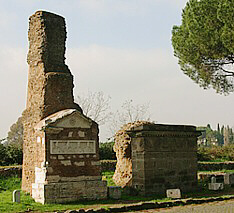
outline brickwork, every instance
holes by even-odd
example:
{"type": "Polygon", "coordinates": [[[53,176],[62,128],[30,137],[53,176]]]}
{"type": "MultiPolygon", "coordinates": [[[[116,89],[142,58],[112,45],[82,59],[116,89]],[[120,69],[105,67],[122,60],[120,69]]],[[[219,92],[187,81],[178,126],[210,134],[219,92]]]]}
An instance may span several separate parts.
{"type": "Polygon", "coordinates": [[[140,191],[140,193],[144,195],[159,194],[165,194],[166,190],[179,188],[183,192],[193,191],[197,185],[197,157],[196,153],[197,149],[197,137],[199,134],[196,130],[196,128],[191,126],[169,125],[151,124],[149,125],[144,125],[134,128],[128,132],[131,136],[132,162],[132,186],[140,191]]]}
{"type": "Polygon", "coordinates": [[[75,109],[66,109],[53,114],[40,121],[35,127],[35,134],[37,139],[37,143],[44,147],[45,153],[45,160],[39,167],[35,167],[35,181],[32,185],[32,196],[37,202],[46,203],[62,203],[79,200],[80,199],[103,199],[107,197],[107,189],[106,182],[101,180],[101,168],[99,158],[98,129],[98,125],[93,121],[75,109]],[[45,133],[45,138],[41,138],[41,132],[45,133]]]}
{"type": "Polygon", "coordinates": [[[24,191],[30,192],[31,184],[35,181],[34,172],[34,167],[40,165],[45,159],[43,147],[38,147],[35,136],[35,132],[33,128],[40,120],[53,113],[63,109],[72,108],[82,111],[78,105],[74,103],[73,92],[73,77],[64,61],[66,33],[65,22],[63,17],[43,11],[39,11],[30,17],[28,37],[29,39],[29,49],[27,61],[29,65],[28,82],[28,89],[26,109],[23,114],[25,119],[24,126],[24,157],[23,164],[22,187],[24,191]]]}
{"type": "Polygon", "coordinates": [[[82,114],[82,109],[74,102],[73,93],[73,77],[64,61],[66,33],[65,22],[63,17],[44,11],[39,11],[30,17],[29,30],[28,34],[29,40],[29,49],[27,61],[29,65],[28,84],[28,91],[26,109],[23,114],[24,118],[24,151],[22,181],[22,189],[27,192],[30,192],[35,200],[42,203],[59,202],[65,202],[82,199],[101,199],[106,197],[107,193],[106,183],[101,181],[99,156],[98,125],[93,121],[82,114]]]}

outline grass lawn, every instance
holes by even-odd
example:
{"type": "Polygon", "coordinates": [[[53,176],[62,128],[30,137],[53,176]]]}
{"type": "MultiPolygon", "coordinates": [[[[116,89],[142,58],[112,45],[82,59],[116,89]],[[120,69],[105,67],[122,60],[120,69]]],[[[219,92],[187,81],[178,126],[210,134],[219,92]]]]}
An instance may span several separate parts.
{"type": "MultiPolygon", "coordinates": [[[[43,205],[39,203],[34,202],[34,200],[28,195],[21,191],[21,203],[12,203],[12,192],[17,189],[20,189],[21,179],[17,177],[5,178],[0,177],[0,212],[23,212],[27,211],[48,212],[60,211],[71,210],[75,210],[83,208],[107,208],[111,206],[126,204],[134,203],[142,201],[152,201],[156,202],[169,201],[169,199],[161,197],[147,197],[147,198],[139,196],[130,196],[123,193],[121,200],[115,200],[93,201],[82,201],[66,204],[47,204],[43,205]]],[[[212,192],[207,190],[183,195],[184,198],[202,197],[217,196],[228,194],[234,194],[234,189],[230,188],[225,191],[219,192],[212,192]]],[[[112,178],[114,172],[105,172],[102,174],[104,180],[107,180],[109,187],[114,185],[112,178]]]]}
{"type": "MultiPolygon", "coordinates": [[[[0,212],[22,212],[29,211],[50,212],[68,210],[73,210],[83,208],[107,208],[114,205],[118,205],[126,203],[130,203],[147,200],[151,200],[154,198],[147,198],[136,196],[138,197],[131,196],[127,196],[123,195],[122,201],[116,200],[93,201],[83,201],[66,204],[47,204],[43,205],[39,203],[34,202],[34,200],[27,194],[21,191],[21,203],[12,203],[12,192],[15,190],[20,189],[21,183],[21,179],[17,177],[5,178],[0,177],[0,212]]],[[[114,184],[112,177],[115,172],[103,172],[103,179],[107,180],[109,186],[113,186],[114,184]]],[[[161,201],[166,199],[158,199],[161,201]]]]}

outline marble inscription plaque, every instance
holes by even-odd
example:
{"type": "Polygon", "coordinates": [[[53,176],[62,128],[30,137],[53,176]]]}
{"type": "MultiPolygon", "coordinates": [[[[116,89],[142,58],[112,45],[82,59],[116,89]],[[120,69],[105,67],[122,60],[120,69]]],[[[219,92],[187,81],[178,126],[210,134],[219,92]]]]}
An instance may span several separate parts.
{"type": "Polygon", "coordinates": [[[95,140],[51,140],[50,143],[50,153],[53,154],[95,154],[96,152],[96,144],[95,140]]]}

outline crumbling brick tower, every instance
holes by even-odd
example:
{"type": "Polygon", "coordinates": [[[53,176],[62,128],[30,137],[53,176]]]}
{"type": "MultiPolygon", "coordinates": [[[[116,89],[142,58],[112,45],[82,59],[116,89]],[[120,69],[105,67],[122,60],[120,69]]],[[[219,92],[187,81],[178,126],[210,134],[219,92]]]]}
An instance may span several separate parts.
{"type": "Polygon", "coordinates": [[[38,144],[36,140],[34,126],[41,120],[49,115],[64,109],[76,109],[81,112],[81,108],[76,104],[74,103],[73,92],[73,77],[68,67],[65,63],[65,46],[66,34],[65,21],[63,17],[44,11],[38,11],[30,17],[28,37],[29,39],[29,49],[27,61],[29,65],[28,82],[28,89],[26,109],[23,114],[24,118],[24,145],[23,149],[24,153],[22,183],[22,189],[27,192],[31,192],[31,186],[35,179],[35,173],[34,175],[35,166],[39,167],[42,165],[38,165],[45,159],[46,150],[38,149],[38,144]]]}

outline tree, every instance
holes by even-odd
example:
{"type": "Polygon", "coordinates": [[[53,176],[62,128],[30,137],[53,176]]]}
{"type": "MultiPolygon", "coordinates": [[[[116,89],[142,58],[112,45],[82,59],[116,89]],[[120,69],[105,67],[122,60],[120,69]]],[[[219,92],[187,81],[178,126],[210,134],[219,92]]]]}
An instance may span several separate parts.
{"type": "Polygon", "coordinates": [[[0,166],[1,166],[5,165],[6,157],[7,156],[6,153],[6,147],[2,144],[0,142],[0,166]]]}
{"type": "Polygon", "coordinates": [[[224,145],[229,145],[230,144],[230,140],[228,139],[230,139],[230,135],[228,134],[230,134],[229,130],[229,126],[228,125],[225,129],[224,127],[224,145]]]}
{"type": "Polygon", "coordinates": [[[17,121],[15,122],[17,123],[12,124],[10,128],[10,131],[8,132],[7,141],[7,145],[12,145],[10,146],[18,147],[22,149],[23,143],[23,118],[21,117],[19,117],[17,121]]]}
{"type": "Polygon", "coordinates": [[[221,133],[220,128],[219,122],[217,125],[217,129],[218,133],[221,133]]]}
{"type": "Polygon", "coordinates": [[[109,127],[111,134],[113,134],[123,125],[131,122],[132,123],[136,121],[142,121],[140,120],[149,121],[151,116],[149,112],[149,107],[150,107],[149,103],[141,104],[134,104],[133,100],[129,99],[131,100],[126,100],[122,105],[120,110],[118,110],[112,115],[109,127]]]}
{"type": "Polygon", "coordinates": [[[89,117],[101,125],[107,122],[111,115],[110,108],[110,98],[109,96],[105,96],[103,92],[92,92],[88,91],[87,94],[83,95],[79,95],[77,96],[77,100],[79,104],[83,110],[83,113],[88,117],[89,117]]]}
{"type": "Polygon", "coordinates": [[[182,24],[179,26],[173,26],[172,35],[172,43],[175,55],[179,60],[179,64],[183,72],[203,88],[208,88],[213,87],[217,92],[226,94],[234,91],[234,68],[233,70],[234,59],[234,0],[189,0],[182,13],[182,24]]]}
{"type": "Polygon", "coordinates": [[[105,124],[107,125],[111,135],[112,135],[108,140],[112,138],[115,133],[121,126],[130,122],[141,121],[139,120],[150,121],[149,107],[149,103],[143,104],[134,104],[132,100],[128,100],[124,101],[120,109],[115,112],[111,112],[110,103],[111,97],[107,96],[102,92],[93,92],[89,91],[85,94],[77,96],[77,101],[83,110],[83,113],[101,125],[105,124]]]}
{"type": "Polygon", "coordinates": [[[7,145],[6,148],[6,158],[5,158],[7,165],[13,165],[17,164],[18,165],[22,165],[23,159],[23,152],[22,148],[17,145],[13,144],[14,145],[7,145]]]}

